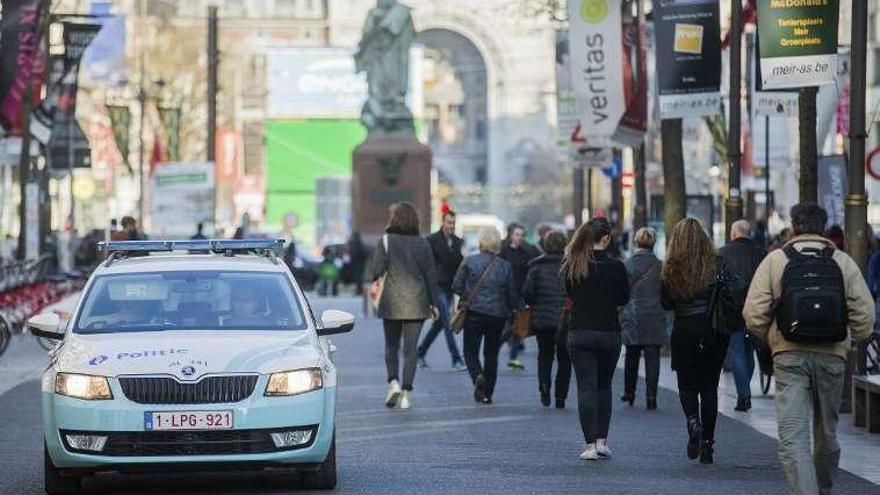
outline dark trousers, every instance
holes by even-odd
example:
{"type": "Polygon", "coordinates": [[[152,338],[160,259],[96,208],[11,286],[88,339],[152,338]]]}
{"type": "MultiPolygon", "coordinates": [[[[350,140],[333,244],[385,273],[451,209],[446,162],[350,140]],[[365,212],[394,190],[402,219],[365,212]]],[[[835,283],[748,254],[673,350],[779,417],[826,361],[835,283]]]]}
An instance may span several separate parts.
{"type": "Polygon", "coordinates": [[[625,384],[624,391],[626,396],[634,396],[637,388],[639,364],[642,354],[644,354],[646,377],[646,398],[657,398],[658,385],[660,370],[660,345],[626,345],[625,362],[625,384]]]}
{"type": "Polygon", "coordinates": [[[549,393],[551,389],[551,380],[554,355],[557,361],[557,372],[555,382],[555,398],[565,400],[567,397],[570,384],[572,366],[567,347],[567,333],[558,332],[554,329],[536,329],[535,334],[538,345],[538,371],[539,387],[549,393]]]}
{"type": "Polygon", "coordinates": [[[686,417],[698,417],[702,423],[703,439],[714,440],[715,429],[718,407],[718,386],[729,343],[729,335],[715,332],[707,327],[705,314],[691,317],[677,317],[671,340],[671,348],[673,368],[676,372],[680,399],[686,417]]]}
{"type": "Polygon", "coordinates": [[[737,393],[739,399],[751,399],[751,381],[755,367],[754,338],[744,330],[734,332],[730,334],[730,354],[737,393]]]}
{"type": "Polygon", "coordinates": [[[400,374],[400,353],[401,339],[403,343],[403,367],[402,390],[412,390],[417,366],[417,355],[416,350],[423,321],[419,320],[384,320],[385,346],[385,357],[388,381],[399,380],[400,374]]]}
{"type": "Polygon", "coordinates": [[[464,357],[472,382],[482,375],[485,380],[485,392],[487,397],[492,397],[497,379],[498,357],[501,346],[501,338],[506,319],[481,314],[469,311],[466,315],[464,326],[464,357]],[[480,363],[479,353],[481,342],[483,346],[483,364],[480,363]]]}
{"type": "Polygon", "coordinates": [[[579,417],[586,443],[595,443],[597,439],[607,439],[609,430],[612,411],[612,381],[621,350],[621,338],[619,332],[603,332],[572,329],[568,335],[568,348],[575,373],[577,384],[579,417]]]}

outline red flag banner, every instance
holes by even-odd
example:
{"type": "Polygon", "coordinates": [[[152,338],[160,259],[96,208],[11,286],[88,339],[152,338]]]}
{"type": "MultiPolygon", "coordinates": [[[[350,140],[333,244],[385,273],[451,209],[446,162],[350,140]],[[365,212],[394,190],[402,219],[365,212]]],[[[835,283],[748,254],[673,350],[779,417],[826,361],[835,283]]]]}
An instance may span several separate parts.
{"type": "Polygon", "coordinates": [[[21,109],[28,83],[34,78],[40,56],[38,31],[42,0],[9,0],[3,2],[3,16],[0,20],[0,120],[10,129],[21,129],[21,109]]]}

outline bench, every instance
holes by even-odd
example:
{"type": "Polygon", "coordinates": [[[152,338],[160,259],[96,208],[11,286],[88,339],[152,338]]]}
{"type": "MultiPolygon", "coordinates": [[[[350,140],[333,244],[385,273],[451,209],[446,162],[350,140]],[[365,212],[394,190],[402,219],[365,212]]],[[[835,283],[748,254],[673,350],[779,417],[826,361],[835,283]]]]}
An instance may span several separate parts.
{"type": "Polygon", "coordinates": [[[880,433],[880,376],[853,376],[853,409],[854,423],[856,427],[867,427],[869,433],[880,433]]]}

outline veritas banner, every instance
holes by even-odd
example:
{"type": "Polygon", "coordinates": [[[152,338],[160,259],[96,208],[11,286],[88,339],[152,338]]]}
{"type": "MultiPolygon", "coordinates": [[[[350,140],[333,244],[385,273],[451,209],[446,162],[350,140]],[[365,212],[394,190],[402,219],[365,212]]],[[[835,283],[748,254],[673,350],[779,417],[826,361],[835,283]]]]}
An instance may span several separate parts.
{"type": "Polygon", "coordinates": [[[837,67],[838,23],[839,9],[838,0],[763,0],[758,2],[758,24],[762,89],[779,89],[807,87],[834,83],[837,67]]]}
{"type": "Polygon", "coordinates": [[[721,104],[720,84],[721,80],[721,50],[718,0],[661,0],[655,11],[656,58],[661,118],[668,119],[720,114],[721,104]]]}
{"type": "Polygon", "coordinates": [[[614,134],[626,108],[623,75],[623,53],[621,0],[570,0],[568,4],[570,24],[569,31],[572,77],[572,85],[581,122],[581,135],[586,146],[602,147],[607,145],[614,134]]]}
{"type": "Polygon", "coordinates": [[[818,176],[817,181],[819,204],[828,212],[828,225],[837,225],[841,226],[845,224],[845,211],[844,200],[848,190],[847,159],[845,155],[819,156],[817,167],[818,176]]]}
{"type": "Polygon", "coordinates": [[[41,0],[4,0],[2,4],[3,15],[0,19],[0,119],[8,128],[17,129],[20,125],[22,104],[27,85],[33,76],[38,63],[39,47],[38,31],[41,0]]]}

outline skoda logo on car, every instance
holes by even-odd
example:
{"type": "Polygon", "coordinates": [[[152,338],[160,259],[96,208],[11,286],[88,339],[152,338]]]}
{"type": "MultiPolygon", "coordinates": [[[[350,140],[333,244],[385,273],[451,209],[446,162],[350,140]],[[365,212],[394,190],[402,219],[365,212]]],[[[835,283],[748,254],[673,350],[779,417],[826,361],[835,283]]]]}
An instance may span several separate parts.
{"type": "Polygon", "coordinates": [[[182,376],[187,377],[191,377],[195,375],[195,368],[192,366],[186,366],[181,369],[181,372],[182,376]]]}

